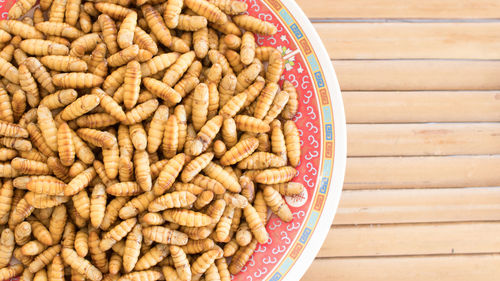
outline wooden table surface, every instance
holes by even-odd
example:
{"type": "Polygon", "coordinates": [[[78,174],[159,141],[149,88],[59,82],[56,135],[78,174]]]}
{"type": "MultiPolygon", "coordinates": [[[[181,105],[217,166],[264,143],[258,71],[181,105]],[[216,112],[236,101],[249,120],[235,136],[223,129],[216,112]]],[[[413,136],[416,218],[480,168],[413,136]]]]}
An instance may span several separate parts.
{"type": "Polygon", "coordinates": [[[344,189],[339,209],[324,245],[302,280],[369,281],[430,281],[500,280],[500,159],[500,0],[298,0],[299,4],[314,23],[330,55],[341,85],[346,111],[348,135],[348,158],[344,189]]]}

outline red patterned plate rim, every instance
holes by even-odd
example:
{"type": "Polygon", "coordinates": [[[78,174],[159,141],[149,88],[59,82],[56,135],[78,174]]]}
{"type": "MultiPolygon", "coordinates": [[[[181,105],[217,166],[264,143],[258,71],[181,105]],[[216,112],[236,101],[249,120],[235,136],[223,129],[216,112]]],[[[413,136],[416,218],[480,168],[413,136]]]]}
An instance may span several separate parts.
{"type": "Polygon", "coordinates": [[[270,45],[281,51],[285,61],[285,72],[282,78],[294,82],[298,90],[300,104],[298,113],[295,120],[301,134],[302,148],[301,164],[297,167],[299,174],[294,180],[301,182],[306,186],[307,193],[301,199],[286,198],[295,219],[289,223],[283,223],[275,216],[271,216],[267,227],[271,239],[264,245],[259,245],[254,254],[241,273],[235,276],[234,280],[299,280],[314,259],[327,235],[336,212],[342,189],[346,159],[346,130],[344,110],[339,84],[327,52],[311,23],[296,3],[291,0],[245,0],[249,6],[249,14],[274,24],[278,27],[278,33],[272,36],[257,36],[258,45],[270,45]]]}

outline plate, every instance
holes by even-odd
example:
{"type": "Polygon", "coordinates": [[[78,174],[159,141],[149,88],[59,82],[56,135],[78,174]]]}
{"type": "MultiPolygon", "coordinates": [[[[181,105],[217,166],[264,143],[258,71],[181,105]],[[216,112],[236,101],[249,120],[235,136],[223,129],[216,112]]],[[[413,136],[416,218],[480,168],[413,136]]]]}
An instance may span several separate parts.
{"type": "MultiPolygon", "coordinates": [[[[299,97],[299,110],[294,119],[301,135],[302,154],[298,174],[294,180],[303,184],[306,188],[305,192],[297,196],[285,198],[293,214],[293,220],[286,224],[273,214],[270,218],[267,227],[271,239],[265,244],[259,244],[254,254],[240,273],[232,278],[240,281],[267,280],[271,281],[286,280],[299,280],[314,259],[329,231],[341,195],[346,159],[346,131],[344,111],[339,85],[328,55],[318,35],[308,19],[296,3],[291,0],[245,0],[248,5],[248,14],[277,25],[278,31],[274,36],[257,36],[258,45],[275,47],[280,51],[285,61],[285,69],[282,78],[291,82],[297,89],[299,97]]],[[[8,10],[14,1],[0,0],[0,14],[2,19],[6,19],[8,10]]]]}

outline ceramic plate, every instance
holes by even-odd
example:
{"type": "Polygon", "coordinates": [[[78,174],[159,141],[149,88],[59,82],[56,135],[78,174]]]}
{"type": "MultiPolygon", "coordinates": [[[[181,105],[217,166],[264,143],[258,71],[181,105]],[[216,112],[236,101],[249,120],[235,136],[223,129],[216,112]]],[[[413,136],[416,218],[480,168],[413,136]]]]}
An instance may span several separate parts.
{"type": "MultiPolygon", "coordinates": [[[[254,254],[240,273],[234,276],[234,280],[300,280],[319,250],[328,232],[338,205],[342,188],[346,157],[346,134],[344,110],[339,85],[328,55],[319,37],[308,19],[296,3],[291,0],[246,0],[249,14],[277,25],[278,31],[274,36],[257,36],[258,45],[275,47],[280,51],[285,61],[285,70],[282,78],[291,82],[297,89],[300,105],[295,120],[301,137],[302,153],[298,174],[294,180],[303,184],[306,188],[302,194],[285,198],[293,214],[293,220],[286,224],[273,214],[270,218],[267,227],[271,239],[265,244],[259,244],[254,254]]],[[[6,0],[0,0],[0,12],[2,20],[7,17],[7,12],[13,2],[6,0]]]]}

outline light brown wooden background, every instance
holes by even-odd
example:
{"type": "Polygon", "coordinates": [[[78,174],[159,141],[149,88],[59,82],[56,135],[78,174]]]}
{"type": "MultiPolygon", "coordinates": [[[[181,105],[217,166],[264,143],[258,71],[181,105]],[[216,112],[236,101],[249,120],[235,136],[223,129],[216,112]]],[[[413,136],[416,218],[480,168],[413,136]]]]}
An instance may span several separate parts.
{"type": "Polygon", "coordinates": [[[348,156],[346,177],[340,207],[326,241],[303,280],[422,281],[465,281],[500,280],[500,187],[500,101],[500,0],[298,0],[299,4],[311,19],[324,42],[334,65],[342,88],[348,126],[348,156]]]}

